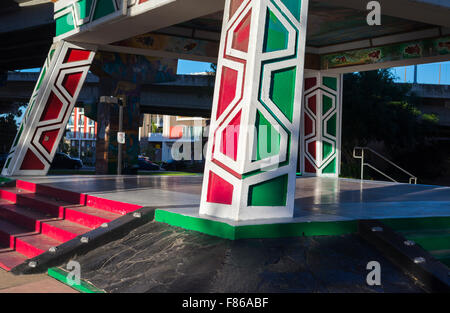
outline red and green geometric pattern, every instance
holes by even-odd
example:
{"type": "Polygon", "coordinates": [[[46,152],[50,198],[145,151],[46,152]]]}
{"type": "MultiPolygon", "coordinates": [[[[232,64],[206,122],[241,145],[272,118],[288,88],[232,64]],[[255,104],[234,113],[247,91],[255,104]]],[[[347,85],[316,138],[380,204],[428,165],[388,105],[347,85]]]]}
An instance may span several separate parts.
{"type": "Polygon", "coordinates": [[[102,23],[118,17],[122,14],[122,10],[123,0],[60,0],[55,4],[54,15],[56,29],[55,36],[56,40],[64,39],[79,32],[81,27],[90,23],[92,25],[102,23]]]}
{"type": "Polygon", "coordinates": [[[303,89],[303,72],[308,0],[226,0],[221,41],[207,155],[200,210],[200,214],[236,220],[292,217],[293,213],[299,127],[300,123],[301,90],[303,89]]]}
{"type": "Polygon", "coordinates": [[[308,71],[305,75],[304,90],[304,103],[302,121],[303,128],[301,129],[302,137],[302,142],[300,162],[302,163],[302,171],[304,175],[325,176],[338,176],[339,172],[340,156],[340,131],[341,109],[341,87],[340,85],[341,79],[339,75],[322,74],[321,72],[308,71]]]}
{"type": "Polygon", "coordinates": [[[46,175],[52,161],[58,145],[63,133],[93,59],[95,52],[83,48],[66,42],[60,41],[52,46],[46,60],[24,116],[2,172],[3,176],[24,175],[46,175]]]}

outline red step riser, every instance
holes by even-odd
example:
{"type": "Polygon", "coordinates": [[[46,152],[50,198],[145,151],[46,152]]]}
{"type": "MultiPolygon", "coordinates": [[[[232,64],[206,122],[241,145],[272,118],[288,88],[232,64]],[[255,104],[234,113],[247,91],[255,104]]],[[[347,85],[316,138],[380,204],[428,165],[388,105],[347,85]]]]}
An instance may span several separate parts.
{"type": "Polygon", "coordinates": [[[2,218],[13,223],[14,224],[22,226],[27,229],[31,231],[39,231],[41,222],[32,218],[22,215],[16,212],[11,211],[0,207],[0,218],[2,218]]]}
{"type": "Polygon", "coordinates": [[[16,187],[27,190],[33,192],[37,194],[43,195],[55,198],[71,203],[84,205],[86,201],[86,195],[84,194],[74,192],[65,190],[43,185],[33,183],[20,180],[16,180],[16,187]]]}
{"type": "Polygon", "coordinates": [[[11,202],[16,203],[17,199],[17,194],[4,190],[0,190],[0,198],[11,202]]]}
{"type": "Polygon", "coordinates": [[[119,214],[124,215],[128,213],[133,212],[143,207],[142,206],[110,200],[87,195],[86,198],[86,205],[92,207],[119,214]]]}
{"type": "Polygon", "coordinates": [[[74,233],[55,227],[52,225],[46,224],[47,223],[42,223],[41,233],[59,241],[65,242],[70,240],[78,236],[78,234],[74,233]]]}
{"type": "Polygon", "coordinates": [[[32,258],[45,252],[45,251],[35,247],[28,243],[24,241],[22,241],[20,237],[16,237],[18,238],[15,238],[15,249],[17,252],[22,254],[28,257],[28,258],[32,258]]]}
{"type": "Polygon", "coordinates": [[[104,223],[108,223],[112,220],[92,215],[91,215],[81,212],[73,210],[69,209],[71,208],[66,208],[65,211],[65,219],[72,222],[91,228],[96,228],[101,227],[99,226],[104,223]]]}

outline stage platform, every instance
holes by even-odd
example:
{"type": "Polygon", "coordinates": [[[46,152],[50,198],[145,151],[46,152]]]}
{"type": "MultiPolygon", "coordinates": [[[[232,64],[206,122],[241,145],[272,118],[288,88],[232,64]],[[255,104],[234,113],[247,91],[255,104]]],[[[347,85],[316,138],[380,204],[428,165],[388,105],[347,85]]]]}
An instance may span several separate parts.
{"type": "MultiPolygon", "coordinates": [[[[450,187],[427,185],[414,185],[375,181],[363,181],[351,179],[338,178],[298,177],[296,187],[295,212],[293,219],[259,220],[237,222],[221,219],[212,219],[233,226],[237,226],[280,223],[329,222],[371,219],[417,218],[450,216],[450,187]]],[[[88,194],[103,198],[140,205],[195,218],[203,218],[197,214],[200,200],[202,177],[198,175],[186,176],[118,176],[70,175],[66,176],[14,177],[14,178],[54,187],[88,194]]]]}

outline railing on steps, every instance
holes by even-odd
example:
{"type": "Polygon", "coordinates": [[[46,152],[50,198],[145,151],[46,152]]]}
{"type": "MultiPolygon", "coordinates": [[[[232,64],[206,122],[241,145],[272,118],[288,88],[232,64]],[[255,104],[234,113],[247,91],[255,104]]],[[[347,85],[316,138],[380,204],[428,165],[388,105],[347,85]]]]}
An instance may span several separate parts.
{"type": "Polygon", "coordinates": [[[409,176],[409,184],[417,184],[417,177],[408,172],[382,155],[372,149],[368,147],[354,147],[353,152],[353,157],[356,159],[361,159],[361,181],[364,177],[364,165],[374,170],[388,179],[394,182],[398,182],[396,180],[367,162],[367,159],[365,159],[365,151],[368,151],[374,154],[386,162],[392,165],[404,173],[409,176]],[[358,156],[357,151],[362,151],[358,156]]]}

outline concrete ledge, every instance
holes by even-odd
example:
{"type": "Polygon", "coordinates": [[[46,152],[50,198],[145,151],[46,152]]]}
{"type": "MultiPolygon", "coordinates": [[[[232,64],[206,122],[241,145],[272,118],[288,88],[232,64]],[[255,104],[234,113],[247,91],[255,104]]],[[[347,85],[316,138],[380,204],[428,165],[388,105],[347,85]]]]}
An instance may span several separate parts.
{"type": "Polygon", "coordinates": [[[82,279],[80,280],[80,284],[76,284],[70,285],[67,280],[67,276],[69,273],[59,268],[50,268],[47,273],[49,276],[61,282],[82,293],[105,293],[105,291],[98,288],[94,286],[94,285],[87,281],[82,279]]]}
{"type": "Polygon", "coordinates": [[[357,232],[357,220],[349,221],[313,222],[289,223],[266,224],[252,225],[231,225],[224,222],[189,216],[164,210],[158,209],[155,212],[155,221],[186,229],[195,231],[222,238],[231,240],[255,238],[276,238],[306,236],[339,235],[348,234],[357,232]]]}
{"type": "Polygon", "coordinates": [[[380,221],[374,220],[358,221],[358,232],[361,237],[374,246],[387,257],[390,261],[422,284],[424,289],[429,292],[450,292],[450,276],[449,268],[437,260],[428,252],[418,245],[406,245],[407,240],[402,236],[380,221]],[[416,258],[420,258],[421,262],[416,258]]]}

